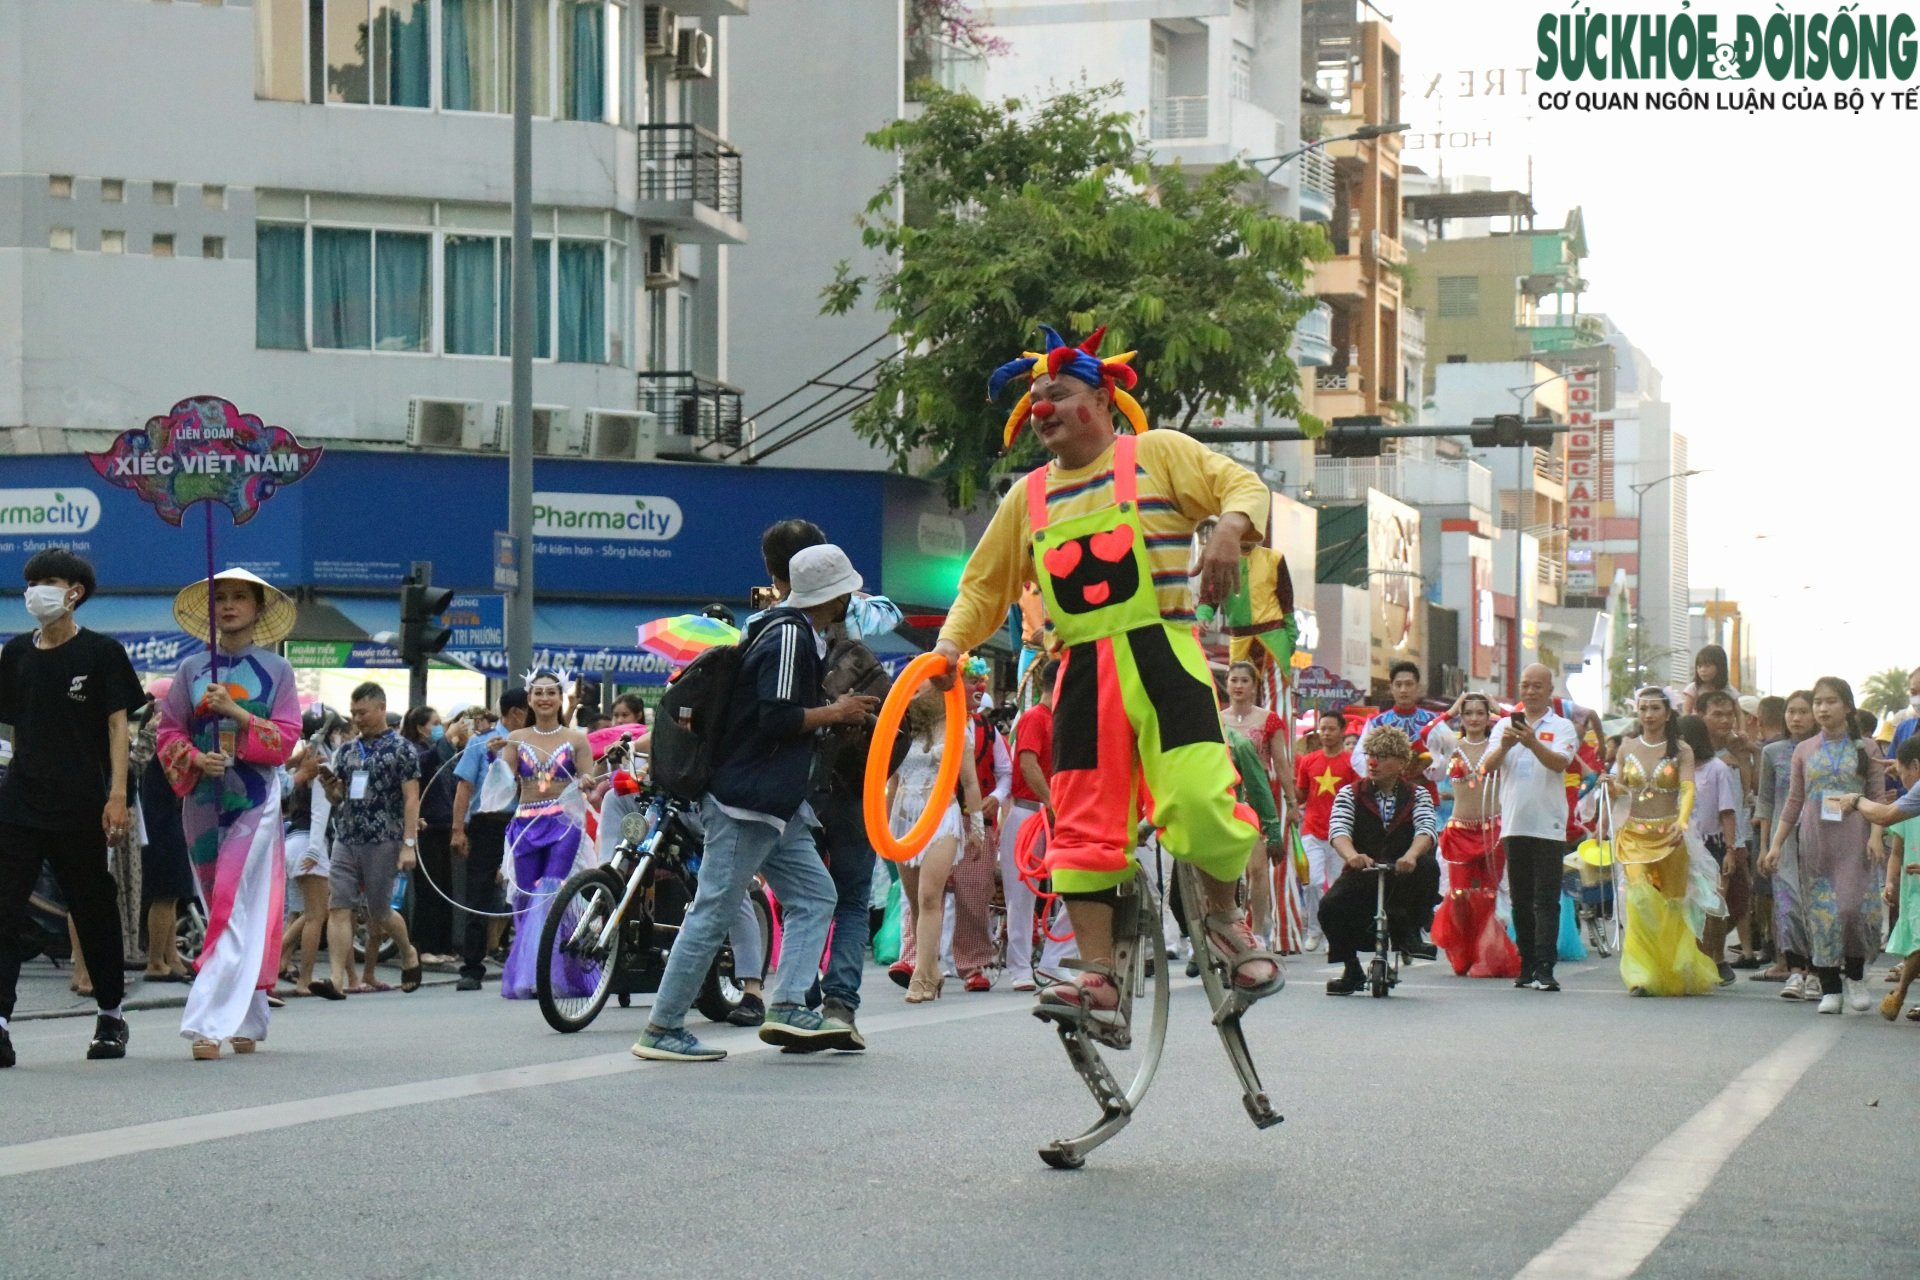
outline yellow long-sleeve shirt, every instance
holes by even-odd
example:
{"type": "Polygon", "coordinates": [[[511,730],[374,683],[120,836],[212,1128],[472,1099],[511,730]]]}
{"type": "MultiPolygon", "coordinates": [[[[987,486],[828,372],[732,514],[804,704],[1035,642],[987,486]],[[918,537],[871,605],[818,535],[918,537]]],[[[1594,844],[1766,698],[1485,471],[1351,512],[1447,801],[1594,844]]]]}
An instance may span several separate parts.
{"type": "MultiPolygon", "coordinates": [[[[1246,516],[1259,536],[1267,528],[1271,495],[1259,478],[1241,465],[1176,430],[1158,429],[1139,436],[1136,451],[1140,515],[1160,613],[1168,621],[1191,622],[1194,616],[1188,573],[1193,530],[1202,520],[1236,511],[1246,516]]],[[[956,600],[939,637],[971,650],[1005,624],[1008,611],[1034,573],[1025,478],[1009,489],[963,571],[956,600]]],[[[1088,466],[1069,470],[1050,462],[1047,471],[1049,520],[1055,522],[1112,504],[1111,448],[1088,466]]]]}

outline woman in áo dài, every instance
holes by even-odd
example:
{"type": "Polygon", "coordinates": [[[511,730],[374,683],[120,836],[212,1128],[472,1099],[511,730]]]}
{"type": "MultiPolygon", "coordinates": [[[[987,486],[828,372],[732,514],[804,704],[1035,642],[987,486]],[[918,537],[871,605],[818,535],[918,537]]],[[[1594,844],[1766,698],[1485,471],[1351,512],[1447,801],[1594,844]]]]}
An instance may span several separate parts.
{"type": "Polygon", "coordinates": [[[1881,951],[1883,849],[1880,834],[1849,800],[1853,795],[1882,796],[1886,763],[1854,722],[1855,705],[1850,684],[1836,677],[1822,677],[1813,684],[1812,711],[1819,730],[1794,749],[1788,795],[1777,817],[1767,861],[1776,861],[1788,834],[1797,828],[1799,877],[1811,969],[1819,985],[1819,1013],[1840,1014],[1843,998],[1858,1012],[1872,1007],[1864,986],[1864,964],[1881,951]]]}
{"type": "MultiPolygon", "coordinates": [[[[181,823],[208,917],[206,936],[184,1012],[181,1029],[195,1059],[215,1059],[224,1040],[238,1053],[251,1053],[268,1032],[268,996],[278,972],[286,878],[281,820],[282,770],[299,740],[300,714],[291,665],[269,648],[284,639],[296,622],[291,599],[245,569],[230,569],[214,576],[212,602],[216,648],[184,659],[161,705],[157,757],[181,803],[181,823]]],[[[173,614],[186,635],[208,633],[208,584],[198,581],[177,593],[173,614]]]]}

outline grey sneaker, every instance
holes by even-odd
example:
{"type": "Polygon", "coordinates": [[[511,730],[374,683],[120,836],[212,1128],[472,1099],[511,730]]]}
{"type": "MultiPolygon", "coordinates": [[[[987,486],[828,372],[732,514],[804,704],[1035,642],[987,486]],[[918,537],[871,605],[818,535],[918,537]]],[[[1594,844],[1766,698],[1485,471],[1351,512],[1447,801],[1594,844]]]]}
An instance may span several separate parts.
{"type": "Polygon", "coordinates": [[[824,1019],[844,1023],[847,1029],[848,1048],[855,1051],[864,1050],[866,1044],[856,1025],[856,1012],[854,1008],[838,998],[825,998],[820,1007],[820,1012],[824,1019]]]}
{"type": "Polygon", "coordinates": [[[722,1060],[727,1056],[726,1050],[707,1046],[683,1028],[658,1029],[648,1025],[630,1051],[633,1056],[644,1060],[690,1062],[722,1060]]]}
{"type": "Polygon", "coordinates": [[[832,1049],[854,1050],[865,1046],[851,1026],[837,1019],[827,1018],[798,1004],[778,1004],[768,1008],[765,1021],[759,1031],[759,1037],[763,1042],[804,1052],[832,1049]]]}

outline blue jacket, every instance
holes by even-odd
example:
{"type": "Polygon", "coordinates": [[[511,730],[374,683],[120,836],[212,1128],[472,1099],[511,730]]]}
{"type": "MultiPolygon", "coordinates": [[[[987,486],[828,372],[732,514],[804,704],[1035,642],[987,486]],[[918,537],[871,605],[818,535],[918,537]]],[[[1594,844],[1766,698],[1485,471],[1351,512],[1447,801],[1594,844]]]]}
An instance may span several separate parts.
{"type": "Polygon", "coordinates": [[[817,732],[802,729],[806,710],[824,705],[824,668],[811,622],[802,611],[783,607],[767,611],[749,624],[744,642],[747,647],[726,716],[722,753],[708,788],[711,796],[722,804],[790,820],[806,799],[816,751],[817,732]]]}

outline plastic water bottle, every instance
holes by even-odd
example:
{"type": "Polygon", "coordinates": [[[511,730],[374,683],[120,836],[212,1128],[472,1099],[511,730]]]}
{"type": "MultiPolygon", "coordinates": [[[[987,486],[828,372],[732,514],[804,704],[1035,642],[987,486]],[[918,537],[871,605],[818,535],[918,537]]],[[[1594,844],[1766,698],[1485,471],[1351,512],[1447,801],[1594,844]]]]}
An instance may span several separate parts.
{"type": "Polygon", "coordinates": [[[411,871],[402,871],[395,878],[390,906],[395,913],[403,911],[407,895],[411,871]]]}

